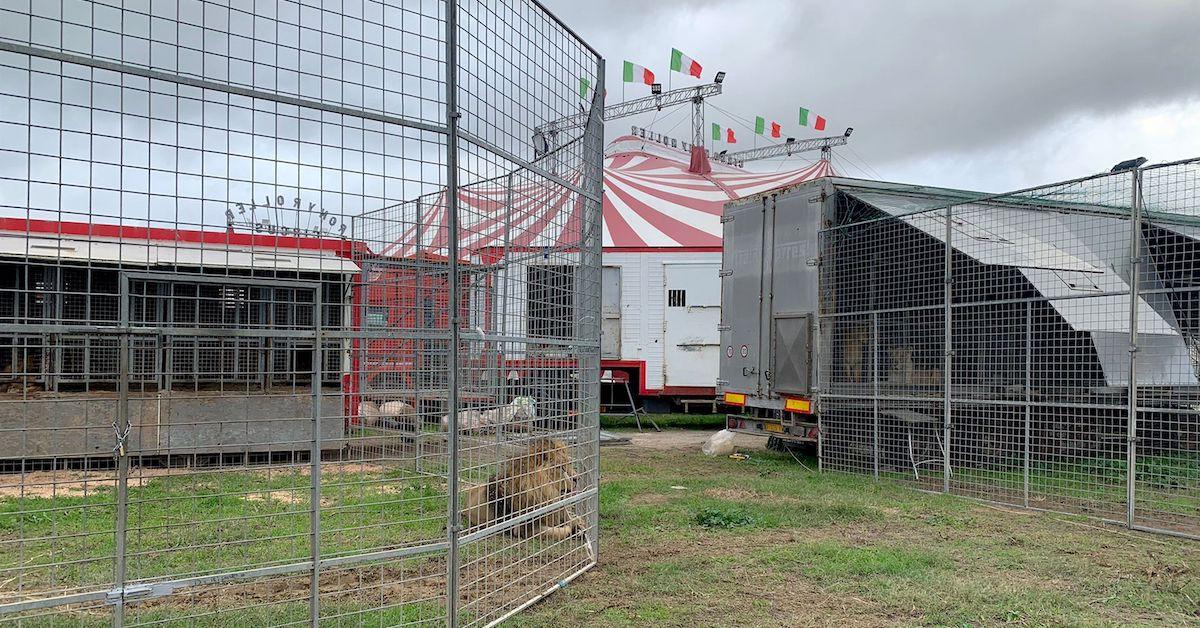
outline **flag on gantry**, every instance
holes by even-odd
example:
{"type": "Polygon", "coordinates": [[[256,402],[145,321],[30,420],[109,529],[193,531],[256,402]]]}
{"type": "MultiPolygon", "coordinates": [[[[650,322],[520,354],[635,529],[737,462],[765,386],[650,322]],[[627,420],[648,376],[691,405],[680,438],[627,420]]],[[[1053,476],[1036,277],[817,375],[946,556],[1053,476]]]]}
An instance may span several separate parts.
{"type": "MultiPolygon", "coordinates": [[[[808,126],[810,110],[803,107],[799,109],[799,124],[802,126],[808,126]]],[[[813,126],[814,129],[820,131],[824,130],[826,126],[826,119],[821,116],[817,115],[813,126]]]]}
{"type": "MultiPolygon", "coordinates": [[[[755,125],[755,134],[763,135],[766,131],[767,125],[766,119],[757,115],[755,125]]],[[[770,133],[771,137],[777,138],[781,137],[781,125],[776,122],[770,122],[770,133]]]]}
{"type": "Polygon", "coordinates": [[[712,123],[711,126],[712,135],[712,139],[718,141],[721,139],[721,129],[720,125],[716,123],[712,123]]]}
{"type": "Polygon", "coordinates": [[[652,85],[655,79],[653,72],[643,66],[628,61],[624,61],[623,81],[627,83],[634,82],[641,82],[647,85],[652,85]]]}
{"type": "Polygon", "coordinates": [[[670,70],[693,76],[697,78],[701,77],[702,68],[700,64],[674,47],[672,50],[670,70]]]}
{"type": "Polygon", "coordinates": [[[736,142],[734,131],[732,128],[726,128],[726,142],[731,144],[736,142]]]}

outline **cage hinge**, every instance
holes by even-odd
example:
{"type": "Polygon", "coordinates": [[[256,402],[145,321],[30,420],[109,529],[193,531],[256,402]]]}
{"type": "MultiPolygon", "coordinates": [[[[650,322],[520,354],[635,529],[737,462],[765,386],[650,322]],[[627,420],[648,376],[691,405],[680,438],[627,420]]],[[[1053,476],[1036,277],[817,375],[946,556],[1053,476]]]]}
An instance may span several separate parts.
{"type": "Polygon", "coordinates": [[[731,326],[727,324],[719,324],[717,327],[717,331],[729,331],[731,330],[731,326]]]}
{"type": "Polygon", "coordinates": [[[718,277],[723,277],[732,276],[734,272],[730,269],[721,269],[718,273],[718,277]]]}
{"type": "Polygon", "coordinates": [[[118,588],[107,591],[105,597],[105,605],[115,605],[124,601],[132,601],[143,598],[149,597],[154,591],[153,585],[136,585],[122,588],[118,588]]]}
{"type": "Polygon", "coordinates": [[[810,267],[815,267],[820,265],[820,258],[815,257],[813,258],[808,258],[806,261],[806,265],[810,267]]]}
{"type": "Polygon", "coordinates": [[[735,217],[734,215],[722,215],[720,218],[720,223],[726,223],[734,221],[735,217]]]}

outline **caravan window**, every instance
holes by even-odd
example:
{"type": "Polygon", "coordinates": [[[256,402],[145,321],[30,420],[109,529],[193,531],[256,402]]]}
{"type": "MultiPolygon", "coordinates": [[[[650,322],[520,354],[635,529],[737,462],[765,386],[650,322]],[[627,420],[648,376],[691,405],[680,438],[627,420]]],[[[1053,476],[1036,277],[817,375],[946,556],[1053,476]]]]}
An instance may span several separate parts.
{"type": "Polygon", "coordinates": [[[386,306],[368,306],[366,309],[366,318],[367,326],[373,328],[383,328],[388,326],[388,320],[389,308],[386,306]]]}

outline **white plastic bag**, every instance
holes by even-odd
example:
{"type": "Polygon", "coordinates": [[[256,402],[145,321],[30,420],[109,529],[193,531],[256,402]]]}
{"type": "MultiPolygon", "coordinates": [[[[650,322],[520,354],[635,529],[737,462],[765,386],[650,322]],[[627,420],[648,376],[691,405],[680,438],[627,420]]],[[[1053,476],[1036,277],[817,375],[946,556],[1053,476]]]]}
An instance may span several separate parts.
{"type": "Polygon", "coordinates": [[[705,442],[702,448],[703,453],[708,456],[720,457],[727,456],[734,452],[734,433],[726,429],[718,432],[709,437],[705,442]]]}

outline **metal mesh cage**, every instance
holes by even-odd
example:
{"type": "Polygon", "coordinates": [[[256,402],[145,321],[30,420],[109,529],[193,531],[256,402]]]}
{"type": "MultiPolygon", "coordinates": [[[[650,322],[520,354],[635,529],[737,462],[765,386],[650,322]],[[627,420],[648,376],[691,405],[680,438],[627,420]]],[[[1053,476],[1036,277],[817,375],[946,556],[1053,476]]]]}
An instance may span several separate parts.
{"type": "Polygon", "coordinates": [[[826,468],[868,472],[935,490],[1035,508],[1087,514],[1136,528],[1199,536],[1195,396],[1198,389],[1195,281],[1198,164],[1195,160],[1105,174],[1003,195],[973,195],[952,191],[840,190],[830,221],[821,233],[821,377],[822,463],[826,468]]]}
{"type": "Polygon", "coordinates": [[[7,3],[0,7],[0,482],[0,621],[22,624],[494,625],[593,566],[597,557],[598,423],[602,58],[534,0],[312,3],[289,0],[251,3],[182,1],[7,3]],[[550,144],[534,134],[548,124],[557,130],[550,144]]]}

